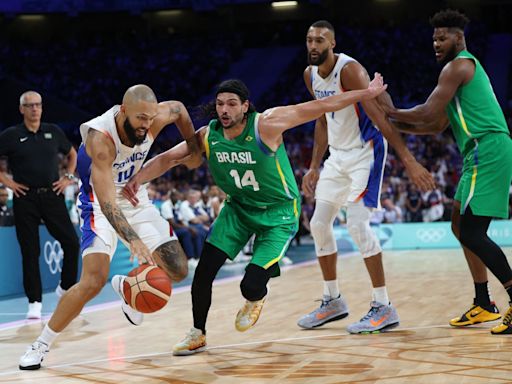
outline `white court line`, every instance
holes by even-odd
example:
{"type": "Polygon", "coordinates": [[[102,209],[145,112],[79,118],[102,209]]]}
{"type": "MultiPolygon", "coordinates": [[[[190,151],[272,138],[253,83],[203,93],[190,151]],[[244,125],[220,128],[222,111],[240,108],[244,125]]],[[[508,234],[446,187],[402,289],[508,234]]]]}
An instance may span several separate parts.
{"type": "MultiPolygon", "coordinates": [[[[209,347],[206,350],[222,349],[272,343],[286,342],[324,338],[331,337],[337,337],[352,336],[349,332],[338,333],[323,335],[319,335],[299,337],[274,339],[233,344],[229,344],[209,347]]],[[[146,354],[131,355],[85,361],[48,366],[44,366],[43,368],[50,369],[54,369],[85,365],[124,360],[128,361],[133,359],[157,357],[158,356],[172,355],[171,351],[167,352],[162,352],[146,354]]],[[[443,328],[454,329],[444,324],[436,325],[402,328],[384,333],[388,334],[398,333],[401,331],[410,331],[426,329],[443,328]]],[[[16,370],[14,371],[0,372],[0,377],[15,374],[19,374],[21,370],[16,370]]],[[[178,356],[179,361],[187,358],[183,356],[178,356]]],[[[464,336],[462,332],[460,336],[464,336]]],[[[372,335],[368,335],[368,337],[372,337],[372,335]]],[[[361,335],[360,335],[360,337],[366,337],[361,335]]]]}

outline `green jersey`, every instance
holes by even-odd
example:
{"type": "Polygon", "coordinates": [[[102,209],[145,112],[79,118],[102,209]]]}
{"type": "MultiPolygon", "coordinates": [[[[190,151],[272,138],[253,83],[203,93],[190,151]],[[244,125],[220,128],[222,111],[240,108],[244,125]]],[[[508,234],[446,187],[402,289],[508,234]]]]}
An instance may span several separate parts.
{"type": "Polygon", "coordinates": [[[246,126],[242,134],[231,140],[224,138],[223,128],[218,120],[212,120],[209,124],[204,141],[206,154],[210,171],[216,184],[228,195],[228,201],[232,201],[246,207],[265,208],[288,202],[296,205],[299,193],[293,172],[283,144],[274,152],[265,145],[259,137],[258,126],[259,113],[253,112],[248,114],[246,126]]]}
{"type": "Polygon", "coordinates": [[[461,58],[470,59],[474,61],[475,65],[475,72],[473,78],[466,84],[459,87],[455,95],[446,108],[446,111],[459,149],[464,157],[475,145],[475,141],[492,132],[509,134],[505,118],[496,98],[489,79],[486,73],[478,60],[470,53],[465,49],[456,56],[454,60],[461,58]]]}

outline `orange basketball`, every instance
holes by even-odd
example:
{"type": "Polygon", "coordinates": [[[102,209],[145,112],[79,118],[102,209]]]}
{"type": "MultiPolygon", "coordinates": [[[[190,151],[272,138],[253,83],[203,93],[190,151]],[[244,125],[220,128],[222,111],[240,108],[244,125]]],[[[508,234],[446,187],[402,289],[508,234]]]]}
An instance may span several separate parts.
{"type": "Polygon", "coordinates": [[[151,313],[159,310],[165,306],[170,298],[172,290],[172,283],[165,271],[158,267],[147,264],[143,264],[130,271],[123,284],[123,293],[130,306],[140,312],[147,313],[151,313]]]}

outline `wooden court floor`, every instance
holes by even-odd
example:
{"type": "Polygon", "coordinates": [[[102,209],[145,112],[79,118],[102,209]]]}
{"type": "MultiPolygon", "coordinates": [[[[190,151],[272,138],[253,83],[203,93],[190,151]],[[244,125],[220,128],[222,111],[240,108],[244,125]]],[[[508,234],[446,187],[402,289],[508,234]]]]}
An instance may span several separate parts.
{"type": "MultiPolygon", "coordinates": [[[[52,347],[41,370],[20,372],[17,367],[19,356],[40,332],[41,324],[32,324],[0,331],[0,383],[296,383],[469,383],[473,384],[512,383],[512,336],[494,336],[489,333],[490,324],[461,329],[449,328],[447,320],[465,311],[472,301],[473,287],[461,252],[452,250],[386,252],[385,257],[388,290],[401,318],[401,326],[390,332],[376,335],[349,335],[345,329],[347,324],[360,318],[369,309],[370,285],[362,260],[358,257],[340,259],[338,264],[342,282],[341,286],[349,304],[351,315],[347,318],[310,331],[298,329],[296,322],[300,315],[314,308],[322,290],[319,268],[314,262],[284,271],[282,276],[272,281],[270,294],[257,326],[243,334],[234,330],[234,318],[243,301],[239,292],[238,281],[229,281],[215,285],[213,303],[208,323],[208,351],[189,357],[174,357],[170,352],[174,343],[181,340],[191,326],[190,293],[184,292],[175,294],[168,306],[158,313],[146,317],[144,324],[139,327],[129,325],[117,306],[100,311],[84,314],[73,322],[52,347]]],[[[495,278],[490,277],[492,293],[503,313],[507,308],[507,298],[495,278]]],[[[506,249],[507,256],[512,260],[512,249],[506,249]]]]}

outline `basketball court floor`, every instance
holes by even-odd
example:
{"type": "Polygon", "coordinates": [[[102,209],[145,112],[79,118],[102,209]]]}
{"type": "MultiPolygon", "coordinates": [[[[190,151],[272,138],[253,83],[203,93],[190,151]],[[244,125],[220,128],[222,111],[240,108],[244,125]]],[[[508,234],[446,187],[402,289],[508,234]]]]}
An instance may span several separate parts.
{"type": "MultiPolygon", "coordinates": [[[[213,302],[207,325],[208,351],[187,357],[172,357],[172,346],[183,338],[192,325],[190,291],[187,285],[175,288],[169,304],[162,310],[146,317],[142,326],[134,327],[125,320],[111,287],[106,285],[101,295],[57,339],[39,371],[18,371],[18,359],[25,349],[39,334],[45,322],[17,320],[26,309],[25,299],[10,300],[0,303],[0,383],[312,383],[512,383],[512,336],[492,336],[489,331],[492,323],[456,330],[447,325],[449,319],[461,314],[472,303],[473,287],[461,250],[427,250],[386,252],[384,259],[390,296],[400,315],[401,325],[390,332],[371,335],[351,335],[346,332],[346,326],[364,315],[369,309],[371,286],[361,257],[351,254],[340,258],[338,265],[342,289],[350,308],[350,317],[314,330],[302,330],[295,324],[299,317],[317,306],[322,292],[321,276],[311,244],[298,248],[292,248],[289,255],[296,263],[284,269],[282,276],[271,281],[271,292],[256,326],[245,333],[238,333],[234,327],[235,315],[244,302],[239,291],[240,274],[228,272],[235,267],[228,265],[213,289],[213,302]]],[[[502,312],[507,310],[507,297],[495,278],[490,276],[490,285],[493,296],[502,312]]],[[[44,305],[51,311],[56,299],[52,292],[44,297],[44,305]]],[[[512,261],[512,248],[507,248],[505,253],[512,261]]]]}

